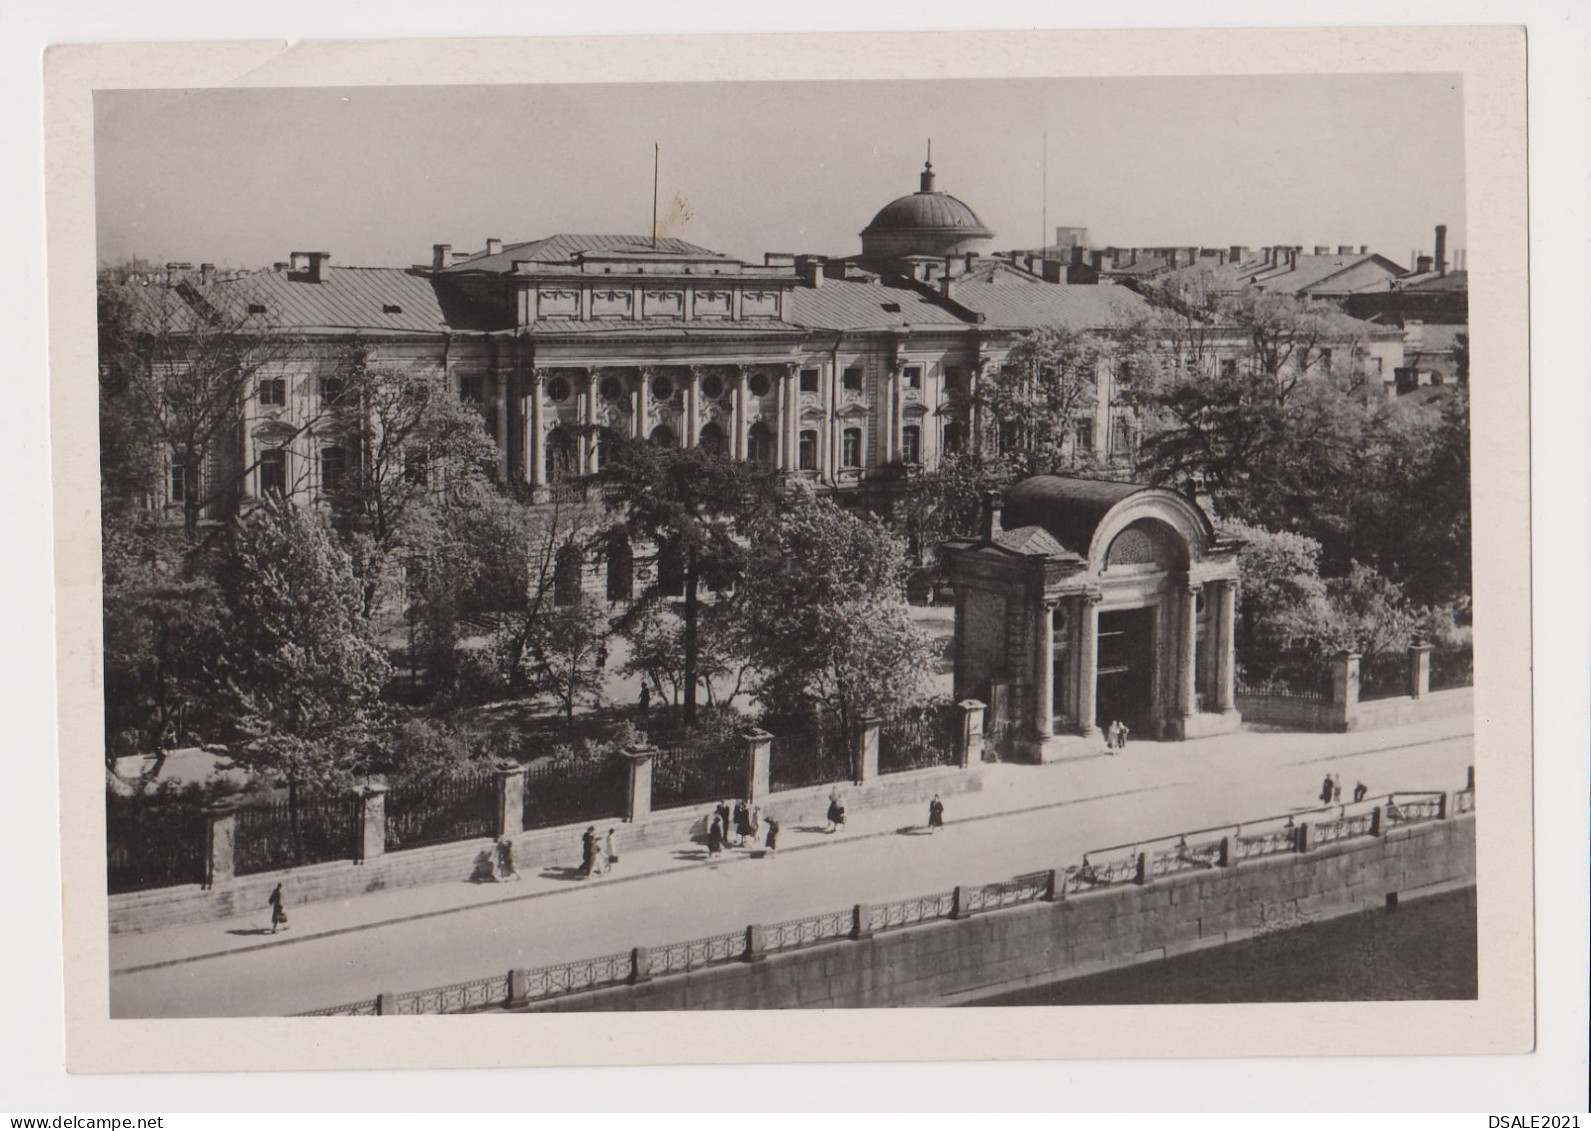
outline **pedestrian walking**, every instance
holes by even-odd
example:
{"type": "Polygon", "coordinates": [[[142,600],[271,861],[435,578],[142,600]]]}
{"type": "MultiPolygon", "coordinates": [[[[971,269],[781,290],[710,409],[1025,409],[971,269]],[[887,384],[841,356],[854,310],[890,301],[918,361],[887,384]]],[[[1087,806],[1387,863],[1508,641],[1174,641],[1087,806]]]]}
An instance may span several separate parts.
{"type": "Polygon", "coordinates": [[[762,819],[760,806],[752,805],[750,811],[748,820],[751,842],[754,847],[760,834],[762,819]]]}
{"type": "Polygon", "coordinates": [[[722,850],[724,841],[723,825],[718,817],[714,815],[709,829],[707,840],[708,858],[710,859],[720,854],[722,850]]]}
{"type": "Polygon", "coordinates": [[[727,845],[732,833],[732,814],[728,802],[724,801],[715,808],[714,814],[720,826],[720,830],[723,843],[727,845]]]}
{"type": "Polygon", "coordinates": [[[581,876],[590,877],[595,869],[597,849],[596,844],[597,839],[594,826],[589,826],[582,836],[582,860],[580,870],[581,876]]]}
{"type": "Polygon", "coordinates": [[[1116,739],[1115,745],[1118,752],[1125,750],[1130,730],[1124,722],[1119,720],[1115,723],[1116,739]]]}
{"type": "Polygon", "coordinates": [[[935,830],[943,827],[943,821],[944,807],[939,795],[935,794],[929,805],[928,814],[928,827],[931,835],[935,830]]]}
{"type": "Polygon", "coordinates": [[[747,803],[743,801],[737,801],[734,811],[734,827],[737,847],[744,846],[751,834],[750,825],[749,809],[747,803]]]}
{"type": "Polygon", "coordinates": [[[1363,801],[1368,793],[1368,787],[1361,781],[1357,781],[1353,791],[1353,801],[1357,803],[1363,801]]]}
{"type": "Polygon", "coordinates": [[[1332,803],[1340,803],[1342,794],[1340,776],[1336,775],[1332,775],[1332,803]]]}
{"type": "Polygon", "coordinates": [[[494,880],[503,881],[516,880],[520,878],[514,863],[512,841],[506,837],[501,837],[496,841],[493,875],[494,880]]]}
{"type": "Polygon", "coordinates": [[[612,866],[617,862],[619,858],[615,850],[614,838],[615,830],[611,827],[606,834],[603,852],[603,869],[604,873],[611,871],[612,866]]]}
{"type": "Polygon", "coordinates": [[[776,856],[780,827],[778,820],[770,816],[767,821],[767,831],[765,841],[765,845],[770,856],[776,856]]]}
{"type": "Polygon", "coordinates": [[[1330,805],[1334,791],[1334,784],[1331,776],[1328,772],[1324,777],[1319,796],[1320,800],[1323,805],[1330,805]]]}
{"type": "Polygon", "coordinates": [[[288,918],[284,907],[283,884],[279,882],[268,897],[268,904],[271,909],[271,928],[270,933],[275,934],[278,928],[287,929],[288,925],[288,918]]]}
{"type": "Polygon", "coordinates": [[[831,794],[829,806],[827,812],[827,818],[830,828],[826,831],[833,832],[840,831],[844,825],[846,817],[845,807],[837,794],[831,794]]]}
{"type": "Polygon", "coordinates": [[[1105,744],[1107,754],[1114,754],[1114,748],[1115,728],[1116,724],[1113,720],[1111,723],[1103,728],[1103,733],[1105,744]]]}
{"type": "Polygon", "coordinates": [[[643,682],[638,698],[639,714],[644,718],[648,715],[651,698],[651,691],[650,686],[643,682]]]}

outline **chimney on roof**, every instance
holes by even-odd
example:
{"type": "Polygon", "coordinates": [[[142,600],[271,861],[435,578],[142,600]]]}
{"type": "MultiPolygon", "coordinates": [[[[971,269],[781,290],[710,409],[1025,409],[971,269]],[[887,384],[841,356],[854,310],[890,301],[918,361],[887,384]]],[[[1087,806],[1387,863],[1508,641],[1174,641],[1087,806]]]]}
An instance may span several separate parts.
{"type": "Polygon", "coordinates": [[[433,249],[433,269],[440,270],[449,266],[451,253],[451,244],[434,244],[433,249]]]}
{"type": "Polygon", "coordinates": [[[1419,255],[1416,260],[1416,273],[1424,274],[1432,271],[1433,263],[1433,257],[1425,255],[1419,255]]]}
{"type": "Polygon", "coordinates": [[[1091,265],[1093,270],[1097,272],[1103,269],[1106,257],[1106,253],[1101,250],[1092,250],[1090,253],[1091,265]]]}
{"type": "Polygon", "coordinates": [[[825,264],[821,256],[801,256],[796,263],[796,270],[804,285],[810,288],[816,288],[822,285],[825,264]]]}
{"type": "Polygon", "coordinates": [[[503,248],[503,243],[500,238],[488,237],[486,240],[486,255],[495,255],[500,254],[503,248]]]}
{"type": "Polygon", "coordinates": [[[207,285],[215,280],[216,272],[215,264],[211,263],[200,263],[200,275],[201,283],[207,285]]]}
{"type": "Polygon", "coordinates": [[[1340,256],[1352,255],[1354,250],[1352,245],[1338,245],[1337,250],[1337,254],[1340,256]]]}
{"type": "Polygon", "coordinates": [[[982,512],[982,539],[985,544],[991,544],[1002,531],[1001,515],[1003,508],[1003,495],[998,491],[989,491],[984,494],[982,512]]]}
{"type": "Polygon", "coordinates": [[[284,261],[278,261],[273,263],[273,270],[278,273],[282,273],[289,270],[289,263],[284,261]]]}
{"type": "Polygon", "coordinates": [[[975,251],[969,251],[964,253],[964,258],[965,270],[970,272],[974,267],[979,257],[979,253],[975,251]]]}
{"type": "Polygon", "coordinates": [[[1062,283],[1064,264],[1060,261],[1046,258],[1041,262],[1043,281],[1050,283],[1062,283]]]}
{"type": "Polygon", "coordinates": [[[1136,266],[1139,261],[1140,249],[1138,248],[1131,249],[1129,264],[1131,266],[1136,266]]]}
{"type": "Polygon", "coordinates": [[[1228,258],[1229,262],[1236,264],[1248,258],[1248,248],[1240,245],[1231,245],[1228,249],[1228,258]]]}
{"type": "Polygon", "coordinates": [[[1440,224],[1435,227],[1435,267],[1439,274],[1445,275],[1447,271],[1446,251],[1447,245],[1447,225],[1440,224]]]}
{"type": "Polygon", "coordinates": [[[308,264],[308,281],[314,283],[322,283],[326,281],[326,274],[331,256],[325,252],[311,252],[307,254],[308,264]]]}
{"type": "Polygon", "coordinates": [[[1313,254],[1317,256],[1324,256],[1330,254],[1330,247],[1326,245],[1314,245],[1313,254]]]}
{"type": "Polygon", "coordinates": [[[1069,249],[1069,255],[1070,265],[1075,268],[1083,266],[1086,254],[1086,249],[1079,245],[1075,245],[1069,249]]]}
{"type": "Polygon", "coordinates": [[[1363,255],[1368,254],[1368,245],[1360,245],[1358,249],[1358,254],[1363,255]]]}

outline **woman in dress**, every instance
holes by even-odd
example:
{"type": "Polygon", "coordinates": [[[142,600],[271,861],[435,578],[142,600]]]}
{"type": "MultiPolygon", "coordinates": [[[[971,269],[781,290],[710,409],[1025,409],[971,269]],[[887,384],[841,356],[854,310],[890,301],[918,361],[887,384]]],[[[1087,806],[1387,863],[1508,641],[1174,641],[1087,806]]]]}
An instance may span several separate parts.
{"type": "Polygon", "coordinates": [[[928,814],[928,827],[931,834],[936,830],[943,827],[943,820],[944,806],[937,793],[930,802],[928,814]]]}
{"type": "Polygon", "coordinates": [[[279,926],[286,930],[288,919],[284,906],[283,885],[278,883],[269,896],[268,903],[271,908],[271,933],[275,934],[279,926]]]}

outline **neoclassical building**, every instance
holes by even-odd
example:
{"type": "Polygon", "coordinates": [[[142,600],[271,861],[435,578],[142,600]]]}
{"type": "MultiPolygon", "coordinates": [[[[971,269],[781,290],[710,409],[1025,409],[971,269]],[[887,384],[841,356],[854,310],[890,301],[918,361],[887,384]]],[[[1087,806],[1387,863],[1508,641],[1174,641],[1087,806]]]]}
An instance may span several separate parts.
{"type": "MultiPolygon", "coordinates": [[[[683,446],[706,445],[814,484],[846,503],[885,504],[905,468],[930,465],[983,431],[964,415],[981,382],[1024,334],[1049,326],[1111,335],[1145,314],[1146,302],[1130,288],[1105,281],[1077,283],[1032,256],[986,254],[992,234],[969,205],[936,188],[932,166],[925,166],[917,190],[886,204],[861,231],[861,253],[845,257],[770,254],[754,265],[675,238],[563,234],[515,244],[489,238],[481,250],[461,254],[436,244],[429,262],[408,268],[337,267],[326,252],[300,252],[266,270],[221,276],[208,266],[169,265],[166,279],[137,280],[145,288],[163,288],[199,310],[226,304],[294,336],[298,353],[257,383],[226,465],[204,472],[239,480],[227,506],[273,491],[313,503],[358,456],[315,427],[338,371],[356,346],[371,364],[423,367],[446,375],[464,399],[478,403],[497,447],[497,477],[542,493],[561,480],[598,470],[607,438],[618,435],[683,446]]],[[[1118,401],[1109,364],[1100,365],[1095,411],[1078,422],[1072,444],[1103,458],[1131,455],[1140,427],[1133,410],[1118,401]]],[[[1399,354],[1384,371],[1401,365],[1401,335],[1369,328],[1357,348],[1399,354]]],[[[174,469],[156,506],[177,507],[185,490],[174,469]]]]}
{"type": "Polygon", "coordinates": [[[1175,492],[1132,484],[1039,475],[987,500],[982,534],[945,547],[955,599],[954,684],[956,698],[977,698],[989,704],[989,728],[1011,752],[1045,760],[1096,751],[1100,729],[1120,719],[1139,737],[1182,739],[1235,730],[1242,720],[1235,708],[1234,623],[1239,543],[1217,530],[1201,507],[1175,492]]]}

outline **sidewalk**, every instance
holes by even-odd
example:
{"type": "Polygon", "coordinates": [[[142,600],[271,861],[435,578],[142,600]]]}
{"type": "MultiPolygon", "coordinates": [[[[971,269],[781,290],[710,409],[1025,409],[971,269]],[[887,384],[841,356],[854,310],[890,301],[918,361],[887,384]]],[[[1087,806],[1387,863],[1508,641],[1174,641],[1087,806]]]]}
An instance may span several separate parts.
{"type": "Polygon", "coordinates": [[[702,848],[690,844],[625,852],[612,875],[582,881],[551,871],[503,884],[443,884],[311,905],[295,910],[292,929],[274,936],[264,933],[269,913],[110,939],[112,1016],[253,1015],[294,1012],[386,992],[411,989],[716,933],[870,901],[895,899],[1074,862],[1089,848],[1313,807],[1322,773],[1337,772],[1347,793],[1359,779],[1374,792],[1461,788],[1472,757],[1471,720],[1461,717],[1381,731],[1335,736],[1254,730],[1187,743],[1134,743],[1123,753],[1043,766],[987,765],[983,792],[947,798],[947,828],[934,837],[922,835],[926,806],[851,812],[846,832],[831,835],[806,827],[785,827],[777,860],[731,849],[722,860],[704,863],[702,848]]]}

